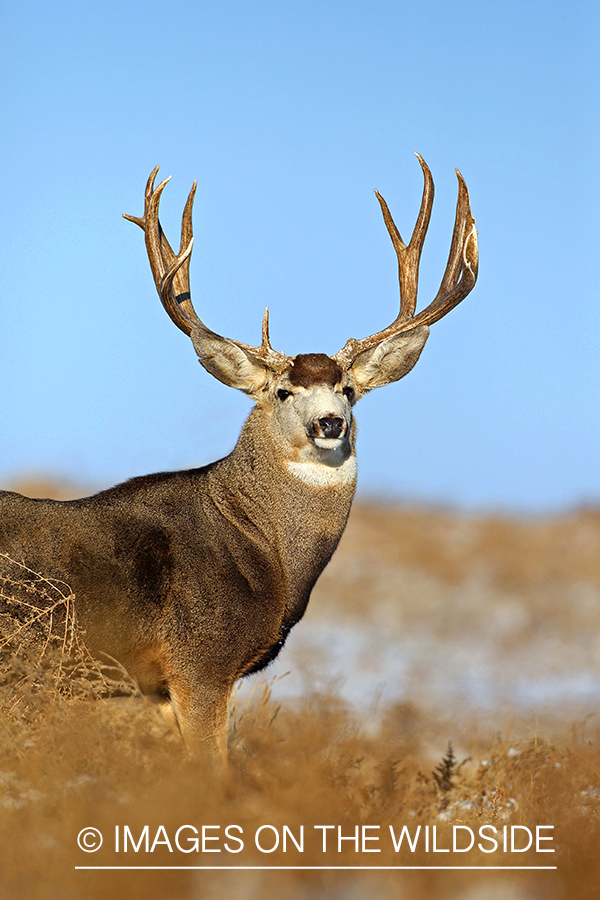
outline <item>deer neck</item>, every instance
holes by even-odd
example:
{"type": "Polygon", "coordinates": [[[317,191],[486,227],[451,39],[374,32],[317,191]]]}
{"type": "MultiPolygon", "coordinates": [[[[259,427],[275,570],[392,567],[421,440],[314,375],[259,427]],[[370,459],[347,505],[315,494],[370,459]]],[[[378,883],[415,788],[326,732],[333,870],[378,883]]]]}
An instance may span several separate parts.
{"type": "Polygon", "coordinates": [[[237,444],[232,453],[213,470],[213,478],[218,479],[220,497],[240,523],[248,540],[257,545],[264,542],[265,552],[272,558],[275,549],[280,570],[279,579],[285,586],[286,620],[297,621],[304,611],[311,589],[336,548],[347,522],[356,486],[355,430],[353,425],[348,455],[331,460],[330,466],[316,458],[302,459],[285,448],[274,434],[267,413],[255,407],[247,418],[237,444]]]}

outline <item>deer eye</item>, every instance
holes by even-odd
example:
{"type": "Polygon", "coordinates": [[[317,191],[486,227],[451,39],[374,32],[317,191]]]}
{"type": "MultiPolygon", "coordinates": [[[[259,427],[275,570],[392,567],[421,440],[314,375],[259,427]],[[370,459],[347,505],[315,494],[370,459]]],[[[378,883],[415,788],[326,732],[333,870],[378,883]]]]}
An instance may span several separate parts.
{"type": "Polygon", "coordinates": [[[277,391],[277,395],[279,399],[283,402],[284,401],[293,394],[291,392],[284,389],[281,389],[277,391]]]}
{"type": "Polygon", "coordinates": [[[348,386],[343,389],[343,393],[351,403],[354,400],[355,392],[353,388],[348,386]]]}

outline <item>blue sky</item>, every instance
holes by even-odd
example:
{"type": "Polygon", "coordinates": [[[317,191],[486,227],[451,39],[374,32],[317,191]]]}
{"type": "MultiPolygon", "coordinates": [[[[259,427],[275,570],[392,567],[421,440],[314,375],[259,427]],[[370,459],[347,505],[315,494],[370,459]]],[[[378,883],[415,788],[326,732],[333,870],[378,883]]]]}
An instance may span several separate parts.
{"type": "Polygon", "coordinates": [[[139,229],[119,218],[122,212],[140,215],[146,177],[155,165],[173,178],[163,196],[162,224],[175,242],[186,192],[197,177],[192,285],[195,306],[210,328],[249,343],[258,342],[264,306],[270,306],[272,344],[286,352],[336,352],[347,340],[380,330],[397,315],[396,261],[373,191],[383,193],[405,238],[409,236],[420,204],[421,172],[412,152],[422,153],[436,180],[436,201],[421,268],[420,307],[436,293],[448,253],[456,195],[456,165],[466,178],[480,235],[480,280],[466,302],[435,326],[419,364],[405,380],[372,393],[358,405],[360,493],[464,507],[541,511],[600,500],[598,229],[598,8],[591,2],[331,2],[90,2],[13,4],[3,12],[2,94],[3,146],[0,401],[0,484],[23,473],[50,473],[98,488],[141,473],[201,464],[230,452],[250,402],[217,382],[198,366],[190,341],[169,322],[156,297],[139,229]]]}

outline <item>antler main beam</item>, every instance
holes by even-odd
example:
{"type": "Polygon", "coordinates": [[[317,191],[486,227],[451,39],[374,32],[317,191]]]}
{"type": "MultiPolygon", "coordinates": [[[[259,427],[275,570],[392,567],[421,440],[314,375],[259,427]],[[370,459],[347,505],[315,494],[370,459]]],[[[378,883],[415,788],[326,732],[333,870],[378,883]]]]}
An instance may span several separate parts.
{"type": "Polygon", "coordinates": [[[418,276],[420,257],[430,218],[433,203],[434,187],[430,170],[422,158],[416,154],[422,168],[425,182],[420,211],[409,244],[404,243],[383,197],[376,192],[382,211],[384,220],[397,254],[400,291],[400,310],[398,316],[388,327],[377,333],[359,340],[351,338],[334,357],[342,367],[350,368],[358,356],[393,336],[421,326],[428,326],[442,318],[464,299],[475,285],[478,272],[478,244],[474,218],[471,212],[467,187],[460,172],[456,170],[459,187],[455,221],[449,257],[439,290],[435,298],[426,308],[416,315],[418,276]]]}
{"type": "MultiPolygon", "coordinates": [[[[123,214],[124,218],[135,223],[144,230],[147,253],[158,294],[165,309],[174,323],[190,337],[194,329],[210,331],[197,314],[192,304],[189,273],[190,260],[193,247],[192,211],[197,182],[194,182],[185,205],[182,220],[180,250],[175,254],[159,222],[159,206],[162,193],[170,178],[165,179],[155,189],[154,184],[159,169],[158,165],[150,175],[145,188],[144,215],[140,217],[123,214]]],[[[287,365],[287,357],[273,350],[270,344],[268,309],[266,309],[262,325],[262,340],[260,346],[255,347],[227,338],[232,343],[251,353],[270,368],[279,371],[287,365]]]]}
{"type": "Polygon", "coordinates": [[[179,253],[175,254],[165,235],[159,222],[158,213],[161,194],[170,178],[165,179],[155,189],[154,185],[159,168],[158,165],[152,172],[146,184],[144,202],[144,214],[141,218],[124,214],[124,218],[137,224],[144,232],[147,252],[157,291],[165,309],[173,321],[181,330],[190,335],[194,326],[203,324],[192,306],[189,279],[189,266],[193,244],[192,211],[196,185],[195,180],[183,211],[180,249],[179,253]]]}

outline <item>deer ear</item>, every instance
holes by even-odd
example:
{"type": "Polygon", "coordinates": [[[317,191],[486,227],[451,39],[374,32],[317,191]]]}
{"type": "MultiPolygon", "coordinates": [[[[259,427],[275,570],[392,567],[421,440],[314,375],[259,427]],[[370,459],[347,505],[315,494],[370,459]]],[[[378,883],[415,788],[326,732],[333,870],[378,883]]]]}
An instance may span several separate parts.
{"type": "Polygon", "coordinates": [[[372,389],[377,388],[398,380],[406,375],[416,363],[420,355],[429,334],[428,326],[419,326],[412,330],[395,335],[385,340],[358,356],[351,369],[359,393],[365,393],[372,389]]]}
{"type": "Polygon", "coordinates": [[[264,386],[268,377],[269,369],[253,355],[229,340],[203,327],[195,326],[191,332],[191,338],[200,362],[206,370],[224,384],[241,390],[250,395],[258,393],[264,386]]]}

